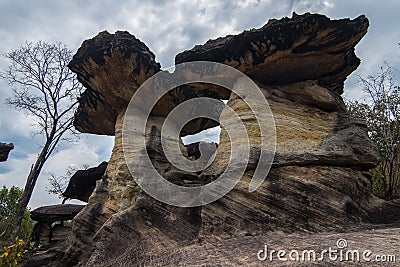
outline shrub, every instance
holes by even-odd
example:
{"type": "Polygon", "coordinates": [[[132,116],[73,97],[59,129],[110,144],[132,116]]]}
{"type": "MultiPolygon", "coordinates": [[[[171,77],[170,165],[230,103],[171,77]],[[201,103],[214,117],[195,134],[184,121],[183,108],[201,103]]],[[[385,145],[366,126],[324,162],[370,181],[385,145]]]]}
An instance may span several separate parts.
{"type": "MultiPolygon", "coordinates": [[[[12,225],[13,217],[15,213],[22,195],[22,189],[14,186],[8,188],[4,186],[0,191],[0,240],[6,241],[10,237],[12,230],[12,225]]],[[[30,213],[28,209],[26,209],[24,215],[21,226],[18,233],[19,237],[25,240],[29,240],[33,227],[33,223],[30,219],[30,213]]]]}

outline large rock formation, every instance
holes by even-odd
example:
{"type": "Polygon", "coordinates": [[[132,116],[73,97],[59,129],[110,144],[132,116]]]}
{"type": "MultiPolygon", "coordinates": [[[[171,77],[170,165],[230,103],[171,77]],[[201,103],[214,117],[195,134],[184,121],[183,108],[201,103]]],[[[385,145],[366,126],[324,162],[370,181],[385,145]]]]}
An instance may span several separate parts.
{"type": "MultiPolygon", "coordinates": [[[[125,32],[111,34],[104,32],[92,39],[83,43],[70,65],[87,89],[80,99],[80,105],[75,116],[75,125],[79,131],[101,134],[115,134],[115,142],[105,175],[99,180],[87,205],[74,219],[72,233],[67,242],[58,248],[30,259],[30,266],[46,264],[64,266],[78,265],[99,266],[185,265],[202,266],[209,264],[259,264],[256,258],[250,259],[250,254],[233,245],[253,248],[252,240],[256,241],[257,247],[264,236],[271,231],[290,232],[311,232],[352,230],[370,223],[387,223],[399,220],[398,207],[375,198],[371,194],[369,169],[375,166],[379,156],[368,136],[365,124],[348,116],[341,96],[344,80],[360,63],[354,52],[354,47],[367,31],[368,21],[363,15],[355,19],[331,20],[324,16],[313,14],[295,15],[290,19],[272,20],[262,28],[210,41],[178,55],[176,59],[177,63],[199,60],[208,60],[227,64],[244,72],[256,82],[269,104],[274,116],[276,128],[276,154],[271,171],[262,185],[254,192],[249,192],[248,187],[263,148],[260,144],[261,133],[255,117],[244,100],[216,86],[193,84],[176,88],[162,98],[150,114],[146,125],[145,148],[135,150],[127,156],[140,165],[143,161],[143,150],[147,150],[156,169],[165,179],[180,185],[200,185],[216,178],[224,171],[229,161],[232,139],[223,128],[214,162],[205,171],[192,173],[177,169],[166,159],[160,141],[161,129],[166,116],[174,107],[188,99],[201,95],[219,99],[228,99],[227,105],[241,118],[250,141],[251,151],[245,173],[234,189],[224,197],[206,206],[193,208],[178,208],[161,203],[142,192],[130,173],[126,164],[122,146],[122,126],[128,101],[140,85],[153,74],[161,70],[147,47],[133,36],[125,32]],[[201,256],[194,256],[194,251],[200,251],[201,256]]],[[[214,126],[217,122],[201,119],[185,126],[180,136],[198,132],[214,126]]],[[[181,148],[186,156],[192,159],[199,158],[198,144],[186,147],[181,143],[181,148]]],[[[231,126],[235,122],[225,107],[219,118],[231,126]]],[[[232,148],[239,151],[249,144],[244,140],[232,148]]],[[[128,129],[133,138],[142,136],[136,129],[128,129]]],[[[178,132],[175,128],[169,127],[167,133],[178,132]]],[[[241,140],[242,136],[232,136],[241,140]]]]}
{"type": "Polygon", "coordinates": [[[11,142],[10,144],[2,143],[0,141],[0,162],[5,161],[8,159],[9,152],[14,148],[14,146],[11,142]]]}

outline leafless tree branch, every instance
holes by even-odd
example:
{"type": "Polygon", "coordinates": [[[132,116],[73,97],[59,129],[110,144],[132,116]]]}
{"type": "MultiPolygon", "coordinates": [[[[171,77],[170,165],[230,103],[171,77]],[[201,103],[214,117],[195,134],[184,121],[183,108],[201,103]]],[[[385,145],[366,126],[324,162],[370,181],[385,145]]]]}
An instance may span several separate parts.
{"type": "Polygon", "coordinates": [[[35,185],[43,166],[50,156],[64,140],[68,140],[67,132],[74,133],[73,124],[73,114],[77,105],[77,98],[82,90],[82,86],[77,80],[75,74],[70,71],[67,66],[72,58],[72,52],[60,43],[54,44],[40,41],[36,43],[27,42],[16,49],[3,55],[10,61],[8,69],[0,74],[1,78],[5,79],[12,88],[12,97],[6,99],[6,103],[12,107],[23,112],[32,118],[36,125],[36,133],[41,134],[45,137],[45,141],[41,148],[39,155],[28,176],[22,199],[14,223],[15,234],[20,225],[26,207],[29,201],[35,185]]]}

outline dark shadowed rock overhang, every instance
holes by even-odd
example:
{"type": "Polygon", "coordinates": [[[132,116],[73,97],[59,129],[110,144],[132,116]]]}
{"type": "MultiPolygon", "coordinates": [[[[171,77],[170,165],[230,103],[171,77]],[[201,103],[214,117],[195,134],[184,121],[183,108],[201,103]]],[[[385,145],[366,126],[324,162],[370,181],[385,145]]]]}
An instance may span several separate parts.
{"type": "Polygon", "coordinates": [[[65,198],[76,199],[86,202],[88,202],[90,196],[95,188],[97,180],[101,179],[106,170],[107,166],[107,162],[102,162],[99,166],[87,169],[88,170],[78,170],[71,178],[66,189],[62,194],[65,198]]]}
{"type": "Polygon", "coordinates": [[[177,55],[175,59],[176,64],[193,61],[210,61],[223,63],[238,69],[254,79],[266,84],[287,84],[307,80],[318,80],[321,85],[340,94],[343,92],[343,84],[347,76],[357,68],[360,63],[354,52],[354,47],[366,33],[369,25],[367,18],[362,15],[353,20],[348,19],[332,20],[323,15],[315,14],[298,15],[294,13],[292,18],[275,19],[271,20],[263,28],[249,30],[237,35],[231,35],[207,41],[204,45],[197,45],[193,48],[177,55]]]}
{"type": "Polygon", "coordinates": [[[129,33],[124,31],[117,31],[114,35],[104,31],[93,38],[88,40],[84,41],[68,66],[72,71],[76,73],[79,81],[86,87],[86,91],[79,97],[79,105],[74,118],[74,125],[76,129],[82,132],[106,135],[114,135],[114,128],[116,119],[121,110],[125,108],[136,89],[148,78],[160,70],[160,64],[155,61],[155,57],[145,44],[129,33]]]}
{"type": "MultiPolygon", "coordinates": [[[[78,79],[86,88],[79,98],[79,105],[74,117],[74,126],[79,132],[106,135],[114,135],[117,117],[127,106],[132,96],[141,85],[149,78],[161,71],[160,64],[155,61],[155,56],[145,44],[127,32],[117,31],[114,35],[104,31],[91,39],[84,41],[68,66],[76,74],[78,79]]],[[[216,93],[216,90],[210,90],[208,85],[202,88],[188,85],[183,85],[169,92],[161,98],[152,111],[152,115],[165,116],[178,104],[188,99],[203,96],[213,97],[217,99],[229,97],[226,90],[220,89],[220,93],[216,93]]],[[[195,134],[205,129],[217,126],[218,122],[206,119],[199,118],[189,122],[182,131],[182,135],[195,134]]],[[[148,92],[150,96],[153,92],[148,92]]]]}
{"type": "Polygon", "coordinates": [[[14,148],[14,146],[11,142],[10,144],[5,143],[1,143],[0,141],[0,162],[5,161],[8,159],[9,152],[14,148]]]}
{"type": "Polygon", "coordinates": [[[66,204],[59,204],[57,205],[43,206],[31,211],[31,219],[36,221],[43,222],[53,222],[58,221],[71,220],[83,209],[84,205],[66,204]]]}

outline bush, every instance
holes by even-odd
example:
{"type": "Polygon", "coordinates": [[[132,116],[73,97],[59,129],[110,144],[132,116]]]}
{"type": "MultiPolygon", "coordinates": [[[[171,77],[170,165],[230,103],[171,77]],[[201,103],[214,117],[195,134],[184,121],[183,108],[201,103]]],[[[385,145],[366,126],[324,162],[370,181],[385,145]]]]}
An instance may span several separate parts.
{"type": "Polygon", "coordinates": [[[28,251],[26,243],[21,239],[17,238],[15,244],[5,247],[4,248],[0,255],[0,266],[3,267],[18,266],[22,260],[23,254],[24,254],[28,251]]]}
{"type": "MultiPolygon", "coordinates": [[[[12,230],[13,217],[18,207],[18,204],[22,196],[22,189],[14,186],[8,188],[4,186],[0,191],[0,240],[2,241],[9,240],[12,230]]],[[[18,234],[18,238],[19,237],[25,240],[29,240],[33,227],[33,223],[30,219],[30,213],[28,209],[26,209],[24,215],[18,234]]]]}
{"type": "MultiPolygon", "coordinates": [[[[372,175],[372,192],[375,196],[386,199],[386,192],[385,188],[384,179],[387,179],[384,174],[383,175],[382,168],[379,166],[370,171],[372,175]]],[[[395,199],[400,198],[400,192],[399,188],[394,188],[392,195],[392,199],[395,199]]]]}

